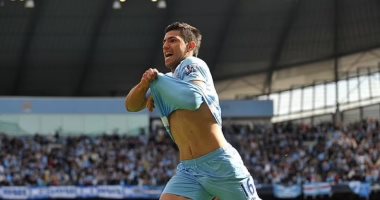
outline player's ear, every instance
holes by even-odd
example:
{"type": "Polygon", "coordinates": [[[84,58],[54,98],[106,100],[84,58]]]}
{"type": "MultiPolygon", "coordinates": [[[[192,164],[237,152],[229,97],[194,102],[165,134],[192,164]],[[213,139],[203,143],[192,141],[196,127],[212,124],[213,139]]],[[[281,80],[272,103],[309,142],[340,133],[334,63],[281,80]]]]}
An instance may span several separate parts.
{"type": "Polygon", "coordinates": [[[187,49],[188,47],[188,51],[194,50],[196,47],[196,43],[194,41],[190,41],[187,46],[188,46],[187,49]]]}

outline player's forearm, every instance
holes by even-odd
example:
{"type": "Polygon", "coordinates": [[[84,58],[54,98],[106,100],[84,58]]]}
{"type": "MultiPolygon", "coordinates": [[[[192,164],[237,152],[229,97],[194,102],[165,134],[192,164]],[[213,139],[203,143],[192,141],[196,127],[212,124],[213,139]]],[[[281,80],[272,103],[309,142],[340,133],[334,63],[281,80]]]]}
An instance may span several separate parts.
{"type": "Polygon", "coordinates": [[[146,104],[146,94],[149,88],[149,86],[147,86],[144,84],[142,84],[141,82],[132,89],[131,90],[127,96],[125,102],[126,110],[132,112],[137,112],[145,108],[146,104]]]}

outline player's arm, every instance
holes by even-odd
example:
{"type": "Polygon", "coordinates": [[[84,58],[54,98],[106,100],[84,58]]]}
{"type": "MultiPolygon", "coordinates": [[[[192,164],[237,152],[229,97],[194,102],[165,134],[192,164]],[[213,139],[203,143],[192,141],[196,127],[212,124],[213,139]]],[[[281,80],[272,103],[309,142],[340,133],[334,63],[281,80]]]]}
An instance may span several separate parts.
{"type": "Polygon", "coordinates": [[[137,112],[145,108],[147,104],[147,101],[146,94],[149,88],[150,83],[157,78],[158,71],[155,69],[149,68],[143,75],[140,82],[133,88],[130,91],[127,96],[125,100],[125,106],[127,111],[133,112],[137,112]]]}
{"type": "Polygon", "coordinates": [[[207,70],[199,64],[194,63],[192,64],[181,66],[182,67],[178,70],[180,71],[180,75],[179,77],[180,79],[198,86],[199,87],[203,90],[206,88],[206,78],[207,70]]]}
{"type": "Polygon", "coordinates": [[[206,87],[206,85],[204,81],[200,80],[195,80],[191,81],[191,83],[196,85],[199,86],[203,91],[206,87]]]}

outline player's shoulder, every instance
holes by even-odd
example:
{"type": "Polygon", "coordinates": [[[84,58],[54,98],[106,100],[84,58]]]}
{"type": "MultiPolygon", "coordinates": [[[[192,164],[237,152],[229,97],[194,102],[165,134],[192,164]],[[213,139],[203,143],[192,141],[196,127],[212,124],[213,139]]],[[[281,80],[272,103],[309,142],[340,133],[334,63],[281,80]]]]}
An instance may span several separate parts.
{"type": "Polygon", "coordinates": [[[201,59],[197,57],[195,57],[191,56],[186,58],[181,62],[181,66],[196,65],[203,67],[207,67],[207,64],[201,59]]]}

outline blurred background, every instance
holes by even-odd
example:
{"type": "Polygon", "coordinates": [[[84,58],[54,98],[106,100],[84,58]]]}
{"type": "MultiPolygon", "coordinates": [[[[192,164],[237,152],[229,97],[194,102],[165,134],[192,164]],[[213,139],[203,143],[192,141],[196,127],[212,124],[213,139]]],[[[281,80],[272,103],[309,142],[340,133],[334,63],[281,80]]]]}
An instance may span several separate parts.
{"type": "Polygon", "coordinates": [[[158,199],[164,185],[174,173],[178,160],[178,151],[162,126],[157,112],[127,113],[124,107],[124,97],[140,79],[143,72],[150,67],[166,72],[163,65],[162,42],[165,26],[176,21],[186,22],[200,29],[203,36],[199,57],[206,61],[212,73],[221,102],[224,134],[233,146],[237,148],[254,179],[259,195],[265,199],[380,199],[380,0],[372,0],[145,0],[0,0],[0,199],[158,199]]]}

